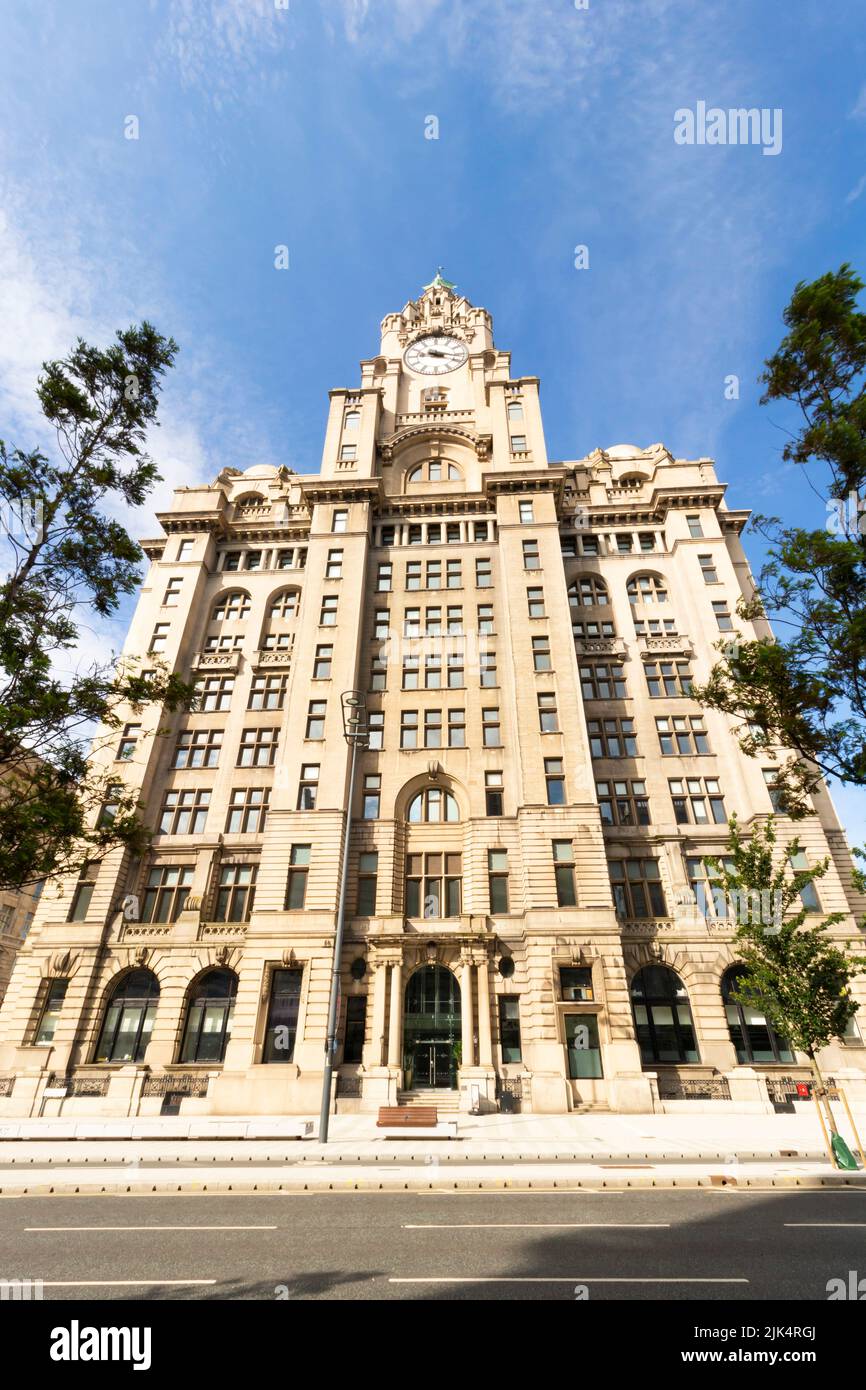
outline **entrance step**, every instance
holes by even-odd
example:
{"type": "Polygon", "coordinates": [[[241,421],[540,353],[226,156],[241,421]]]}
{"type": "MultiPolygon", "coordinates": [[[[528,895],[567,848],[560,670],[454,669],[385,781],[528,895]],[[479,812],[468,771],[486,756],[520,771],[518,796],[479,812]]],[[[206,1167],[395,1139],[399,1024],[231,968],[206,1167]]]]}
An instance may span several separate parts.
{"type": "Polygon", "coordinates": [[[456,1113],[459,1109],[459,1092],[435,1088],[419,1089],[398,1092],[398,1105],[413,1108],[435,1106],[440,1113],[456,1113]]]}

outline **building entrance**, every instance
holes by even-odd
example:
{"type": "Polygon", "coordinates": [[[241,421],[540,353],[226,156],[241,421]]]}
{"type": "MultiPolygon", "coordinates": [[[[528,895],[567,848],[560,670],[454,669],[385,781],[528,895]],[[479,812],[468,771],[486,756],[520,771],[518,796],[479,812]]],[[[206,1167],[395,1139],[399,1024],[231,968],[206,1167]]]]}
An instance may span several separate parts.
{"type": "Polygon", "coordinates": [[[426,966],[413,973],[406,987],[403,1037],[404,1041],[404,1084],[407,1089],[422,1088],[457,1089],[457,1069],[460,1063],[461,1029],[460,990],[457,978],[444,966],[426,966]]]}

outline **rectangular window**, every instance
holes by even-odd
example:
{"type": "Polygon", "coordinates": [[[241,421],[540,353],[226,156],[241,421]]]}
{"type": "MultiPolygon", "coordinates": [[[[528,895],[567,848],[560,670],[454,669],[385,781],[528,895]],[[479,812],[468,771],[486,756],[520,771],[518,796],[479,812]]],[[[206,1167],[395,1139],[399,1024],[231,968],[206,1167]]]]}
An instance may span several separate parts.
{"type": "Polygon", "coordinates": [[[343,1058],[344,1064],[358,1063],[362,1061],[366,1027],[366,1009],[367,1001],[365,995],[354,995],[347,998],[343,1058]]]}
{"type": "Polygon", "coordinates": [[[248,710],[271,710],[282,709],[284,704],[288,678],[286,674],[255,676],[251,683],[248,705],[248,710]]]}
{"type": "Polygon", "coordinates": [[[383,748],[384,725],[384,713],[380,711],[368,712],[368,748],[372,751],[379,751],[383,748]]]}
{"type": "Polygon", "coordinates": [[[616,533],[616,549],[619,554],[631,553],[633,546],[633,537],[631,533],[616,533]]]}
{"type": "Polygon", "coordinates": [[[522,1058],[519,1012],[519,996],[503,996],[499,997],[499,1018],[500,1044],[503,1064],[521,1062],[522,1058]]]}
{"type": "Polygon", "coordinates": [[[492,604],[478,605],[477,612],[478,631],[479,635],[492,635],[494,632],[494,610],[492,604]]]}
{"type": "Polygon", "coordinates": [[[404,710],[401,713],[400,745],[401,749],[416,749],[418,745],[418,732],[419,722],[417,710],[404,710]]]}
{"type": "Polygon", "coordinates": [[[499,770],[485,772],[485,789],[486,813],[488,817],[500,817],[503,813],[503,773],[499,770]]]}
{"type": "Polygon", "coordinates": [[[651,552],[655,550],[656,546],[656,538],[654,533],[650,533],[640,532],[638,538],[641,552],[651,552]]]}
{"type": "Polygon", "coordinates": [[[335,626],[337,620],[338,600],[336,595],[330,595],[323,598],[320,613],[320,617],[319,621],[321,626],[335,626]]]}
{"type": "Polygon", "coordinates": [[[488,850],[488,876],[490,911],[492,915],[500,915],[509,913],[508,866],[507,850],[488,850]]]}
{"type": "Polygon", "coordinates": [[[690,538],[699,538],[703,537],[703,531],[699,514],[691,514],[686,516],[690,538]]]}
{"type": "Polygon", "coordinates": [[[462,899],[462,856],[458,853],[425,853],[407,855],[406,894],[406,916],[418,918],[450,918],[460,916],[462,899]]]}
{"type": "Polygon", "coordinates": [[[292,1062],[297,1031],[302,977],[302,969],[274,969],[272,973],[268,1014],[262,1057],[263,1063],[292,1062]]]}
{"type": "Polygon", "coordinates": [[[95,886],[99,865],[99,861],[86,861],[82,867],[73,897],[68,919],[72,922],[85,921],[95,886]]]}
{"type": "Polygon", "coordinates": [[[115,760],[127,761],[133,758],[141,730],[141,724],[130,723],[124,726],[123,734],[119,744],[115,760]]]}
{"type": "Polygon", "coordinates": [[[773,811],[784,815],[783,794],[778,782],[778,768],[763,768],[763,775],[770,799],[773,811]]]}
{"type": "Polygon", "coordinates": [[[258,570],[262,568],[262,550],[251,550],[246,552],[244,566],[245,570],[258,570]]]}
{"type": "Polygon", "coordinates": [[[178,560],[185,560],[189,558],[193,552],[194,546],[193,540],[188,539],[184,539],[180,541],[177,557],[178,560]]]}
{"type": "Polygon", "coordinates": [[[332,533],[337,534],[346,532],[348,523],[348,509],[334,509],[332,516],[332,533]]]}
{"type": "Polygon", "coordinates": [[[538,570],[540,567],[540,557],[538,543],[536,539],[524,541],[522,545],[524,569],[529,570],[538,570]]]}
{"type": "Polygon", "coordinates": [[[155,625],[149,648],[149,653],[160,653],[165,651],[167,642],[170,624],[168,623],[159,623],[155,625]]]}
{"type": "Polygon", "coordinates": [[[297,809],[302,810],[315,809],[317,797],[320,765],[302,765],[297,802],[297,809]]]}
{"type": "Polygon", "coordinates": [[[200,729],[193,731],[185,731],[180,734],[175,749],[172,764],[173,769],[190,768],[212,768],[217,766],[223,738],[223,730],[200,729]]]}
{"type": "Polygon", "coordinates": [[[577,1014],[566,1014],[565,1019],[565,1031],[569,1078],[577,1080],[586,1079],[599,1079],[603,1076],[597,1014],[588,1012],[577,1014]]]}
{"type": "MultiPolygon", "coordinates": [[[[799,891],[799,895],[803,906],[808,912],[818,912],[822,911],[814,881],[803,884],[799,891]]],[[[795,874],[802,873],[810,868],[806,853],[800,850],[796,852],[789,852],[789,861],[795,874]]]]}
{"type": "Polygon", "coordinates": [[[421,590],[422,570],[422,563],[418,561],[416,562],[408,562],[406,566],[405,581],[405,590],[410,591],[421,590]]]}
{"type": "Polygon", "coordinates": [[[733,630],[733,623],[727,602],[723,601],[712,602],[712,606],[719,630],[724,632],[733,630]]]}
{"type": "Polygon", "coordinates": [[[242,788],[232,790],[226,822],[226,833],[237,833],[244,834],[261,832],[264,828],[270,792],[268,788],[242,788]]]}
{"type": "Polygon", "coordinates": [[[687,756],[701,754],[708,754],[710,750],[703,716],[656,717],[656,725],[662,754],[666,756],[673,755],[687,756]]]}
{"type": "Polygon", "coordinates": [[[692,676],[689,663],[685,661],[679,662],[647,662],[644,667],[648,691],[651,698],[668,697],[672,698],[689,696],[691,690],[692,676]]]}
{"type": "Polygon", "coordinates": [[[473,538],[476,543],[485,542],[489,540],[489,525],[487,521],[479,522],[475,521],[473,528],[473,538]]]}
{"type": "Polygon", "coordinates": [[[482,712],[483,747],[497,747],[501,746],[500,712],[498,708],[484,708],[482,712]]]}
{"type": "Polygon", "coordinates": [[[47,991],[34,1038],[34,1045],[48,1045],[53,1043],[57,1026],[69,983],[68,979],[51,979],[47,985],[47,991]]]}
{"type": "Polygon", "coordinates": [[[182,585],[182,578],[171,578],[165,591],[163,599],[163,606],[178,606],[182,585]]]}
{"type": "Polygon", "coordinates": [[[581,540],[581,552],[583,556],[592,557],[597,557],[600,552],[598,536],[584,536],[581,540]]]}
{"type": "Polygon", "coordinates": [[[466,744],[465,710],[461,709],[450,709],[448,713],[448,747],[453,748],[464,748],[466,744]]]}
{"type": "Polygon", "coordinates": [[[234,677],[228,677],[211,677],[200,679],[195,683],[195,699],[193,707],[197,712],[227,711],[230,707],[234,685],[234,677]]]}
{"type": "Polygon", "coordinates": [[[589,719],[587,723],[591,756],[595,758],[617,758],[638,756],[636,739],[633,719],[589,719]]]}
{"type": "Polygon", "coordinates": [[[719,583],[718,575],[711,554],[703,554],[698,556],[700,566],[704,582],[709,585],[719,583]]]}
{"type": "Polygon", "coordinates": [[[319,740],[324,739],[327,702],[320,700],[309,701],[305,736],[307,740],[319,740]]]}
{"type": "Polygon", "coordinates": [[[598,663],[580,663],[579,670],[583,698],[589,700],[627,699],[627,690],[623,666],[618,664],[598,663]]]}
{"type": "Polygon", "coordinates": [[[386,659],[380,655],[374,655],[371,661],[370,688],[371,692],[381,692],[386,690],[387,666],[386,659]]]}
{"type": "Polygon", "coordinates": [[[379,563],[377,571],[377,575],[376,588],[377,592],[387,592],[392,590],[392,563],[379,563]]]}
{"type": "Polygon", "coordinates": [[[438,653],[430,655],[427,655],[425,659],[425,689],[441,689],[442,683],[442,670],[441,655],[438,653]]]}
{"type": "Polygon", "coordinates": [[[240,571],[240,567],[242,555],[242,551],[233,551],[231,552],[225,552],[224,556],[223,571],[230,572],[240,571]]]}
{"type": "Polygon", "coordinates": [[[150,870],[146,884],[141,919],[142,923],[172,923],[176,921],[184,907],[193,879],[193,866],[163,865],[150,870]]]}
{"type": "Polygon", "coordinates": [[[462,564],[460,560],[448,560],[446,566],[446,583],[448,589],[456,589],[462,587],[462,564]]]}
{"type": "Polygon", "coordinates": [[[390,614],[388,609],[378,609],[375,611],[374,624],[374,630],[373,635],[377,640],[388,641],[390,632],[390,614]]]}
{"type": "Polygon", "coordinates": [[[527,452],[527,445],[526,436],[521,434],[513,434],[511,437],[511,451],[514,453],[523,453],[527,452]]]}
{"type": "Polygon", "coordinates": [[[539,692],[537,696],[540,728],[541,732],[559,732],[556,696],[554,692],[539,692]]]}
{"type": "Polygon", "coordinates": [[[161,814],[156,833],[179,835],[203,833],[205,827],[211,794],[209,790],[169,790],[165,795],[161,814]]]}
{"type": "Polygon", "coordinates": [[[485,588],[492,587],[492,560],[488,557],[485,557],[476,559],[476,588],[485,588]]]}
{"type": "Polygon", "coordinates": [[[492,688],[498,685],[496,652],[488,652],[479,654],[479,680],[481,688],[492,688]]]}
{"type": "Polygon", "coordinates": [[[357,456],[357,446],[354,444],[342,444],[340,452],[340,460],[343,462],[351,462],[356,460],[357,456]]]}
{"type": "Polygon", "coordinates": [[[565,788],[564,765],[562,758],[546,758],[544,762],[545,779],[548,805],[565,805],[565,788]]]}
{"type": "Polygon", "coordinates": [[[262,766],[271,766],[275,763],[279,732],[277,728],[244,729],[243,731],[238,753],[237,766],[241,767],[262,766]]]}
{"type": "Polygon", "coordinates": [[[527,500],[519,502],[519,517],[521,524],[532,524],[534,521],[534,508],[532,500],[527,500]]]}
{"type": "Polygon", "coordinates": [[[374,916],[376,910],[378,860],[378,852],[368,852],[360,853],[359,860],[359,866],[356,915],[361,916],[374,916]]]}
{"type": "Polygon", "coordinates": [[[650,812],[645,782],[641,780],[604,780],[596,783],[596,788],[602,822],[609,825],[650,825],[650,812]]]}
{"type": "Polygon", "coordinates": [[[442,710],[428,710],[424,714],[424,748],[442,748],[442,710]]]}
{"type": "Polygon", "coordinates": [[[313,679],[330,679],[333,655],[333,645],[319,645],[316,648],[313,672],[313,679]]]}
{"type": "Polygon", "coordinates": [[[446,543],[460,543],[461,539],[461,530],[460,523],[448,523],[446,526],[446,543]]]}
{"type": "Polygon", "coordinates": [[[677,778],[668,780],[675,818],[678,824],[725,824],[727,819],[719,782],[716,778],[677,778]]]}
{"type": "Polygon", "coordinates": [[[528,614],[530,618],[543,618],[547,615],[545,613],[544,590],[540,587],[531,587],[527,589],[527,596],[528,614]]]}
{"type": "Polygon", "coordinates": [[[426,586],[428,590],[439,590],[442,586],[442,570],[441,561],[429,561],[427,567],[426,586]]]}
{"type": "Polygon", "coordinates": [[[563,1001],[574,1002],[594,1002],[594,994],[591,967],[563,967],[559,969],[561,997],[563,1001]]]}
{"type": "Polygon", "coordinates": [[[290,852],[290,864],[287,881],[287,887],[284,906],[286,910],[300,910],[304,908],[307,888],[311,851],[311,845],[296,845],[292,844],[290,852]]]}
{"type": "Polygon", "coordinates": [[[553,841],[553,855],[557,902],[558,907],[577,907],[577,901],[574,870],[574,854],[572,841],[553,841]]]}
{"type": "Polygon", "coordinates": [[[622,919],[642,919],[668,916],[660,878],[658,861],[653,858],[630,858],[626,860],[611,860],[609,866],[614,901],[617,914],[622,919]]]}
{"type": "Polygon", "coordinates": [[[537,672],[548,671],[552,669],[549,640],[547,636],[532,637],[532,649],[534,670],[537,672]]]}
{"type": "Polygon", "coordinates": [[[464,671],[464,658],[462,652],[450,653],[447,658],[447,681],[448,689],[463,689],[465,684],[464,671]]]}
{"type": "Polygon", "coordinates": [[[362,818],[366,820],[374,820],[379,818],[381,797],[381,774],[366,774],[364,778],[363,791],[362,818]]]}

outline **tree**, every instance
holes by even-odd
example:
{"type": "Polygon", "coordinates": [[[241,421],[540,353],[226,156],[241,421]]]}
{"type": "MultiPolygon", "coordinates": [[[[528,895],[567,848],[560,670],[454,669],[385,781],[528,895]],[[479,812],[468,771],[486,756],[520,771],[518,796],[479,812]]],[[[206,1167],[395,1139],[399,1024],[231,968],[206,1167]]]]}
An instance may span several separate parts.
{"type": "Polygon", "coordinates": [[[777,352],[765,362],[763,403],[786,400],[798,408],[803,424],[784,446],[782,459],[804,466],[813,462],[823,465],[825,475],[813,487],[821,501],[822,525],[811,530],[783,525],[778,518],[755,517],[752,524],[770,543],[755,595],[737,605],[739,617],[751,620],[772,619],[783,635],[720,645],[724,659],[714,667],[706,684],[694,686],[695,698],[740,720],[739,739],[744,752],[753,756],[780,746],[794,752],[778,770],[779,808],[796,817],[808,812],[807,796],[825,774],[852,785],[866,786],[866,377],[866,315],[856,307],[863,283],[847,264],[811,283],[799,283],[783,315],[788,331],[777,352]]]}
{"type": "Polygon", "coordinates": [[[734,999],[762,1011],[773,1029],[809,1058],[818,1096],[828,1118],[831,1134],[836,1131],[816,1053],[835,1038],[841,1038],[859,1008],[850,991],[851,980],[866,972],[866,958],[851,954],[827,936],[828,928],[845,920],[845,913],[834,913],[806,925],[811,915],[800,895],[828,872],[829,858],[813,867],[791,871],[790,862],[802,848],[796,839],[787,847],[786,856],[777,861],[774,817],[755,825],[748,840],[742,836],[736,817],[730,818],[726,857],[706,860],[719,891],[736,919],[735,941],[745,972],[735,987],[734,999]]]}
{"type": "Polygon", "coordinates": [[[0,588],[0,887],[13,890],[76,870],[84,862],[121,843],[139,852],[149,836],[137,813],[137,799],[87,760],[91,734],[97,724],[108,738],[121,722],[119,711],[139,712],[154,701],[171,710],[191,700],[191,688],[159,666],[146,676],[131,662],[67,674],[62,671],[63,654],[78,645],[80,615],[86,605],[100,617],[110,616],[139,583],[140,549],[120,523],[101,511],[102,504],[140,508],[160,475],[144,448],[147,427],[157,424],[157,403],[163,375],[173,364],[178,346],[146,322],[116,334],[116,341],[103,350],[80,340],[65,359],[44,363],[36,394],[57,441],[51,459],[38,450],[26,452],[0,441],[0,499],[3,549],[9,566],[0,588]]]}

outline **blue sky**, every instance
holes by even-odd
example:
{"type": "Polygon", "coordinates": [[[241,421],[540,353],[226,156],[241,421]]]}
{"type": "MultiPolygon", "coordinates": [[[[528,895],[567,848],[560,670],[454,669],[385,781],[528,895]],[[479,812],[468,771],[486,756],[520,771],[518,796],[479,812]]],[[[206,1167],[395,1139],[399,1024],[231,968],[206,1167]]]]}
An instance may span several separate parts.
{"type": "MultiPolygon", "coordinates": [[[[470,299],[493,312],[498,345],[512,349],[516,372],[539,374],[550,457],[577,458],[599,445],[664,442],[678,455],[715,457],[732,506],[749,506],[809,525],[823,524],[824,507],[780,454],[791,420],[781,408],[758,407],[757,372],[781,335],[780,313],[794,285],[849,260],[866,274],[866,25],[861,0],[700,3],[693,0],[575,0],[287,0],[76,0],[6,1],[0,57],[0,419],[4,436],[28,445],[39,433],[32,388],[41,359],[64,352],[77,333],[104,340],[120,325],[147,316],[182,345],[152,448],[166,476],[156,506],[174,486],[211,477],[223,466],[279,461],[304,472],[318,468],[329,387],[356,383],[358,361],[375,351],[379,319],[414,295],[439,263],[470,299]],[[679,146],[673,139],[675,110],[707,106],[781,108],[784,143],[774,158],[754,146],[679,146]],[[274,247],[288,245],[290,269],[274,269],[274,247]],[[589,247],[589,270],[574,269],[576,245],[589,247]],[[725,399],[725,377],[740,378],[739,400],[725,399]],[[424,139],[430,115],[438,117],[439,139],[424,139]],[[130,115],[138,117],[139,139],[123,135],[130,115]]],[[[866,840],[866,794],[833,790],[852,840],[866,840]]],[[[81,659],[122,641],[126,613],[109,629],[85,633],[81,659]]],[[[155,523],[148,514],[128,519],[136,535],[153,534],[155,523]]]]}

